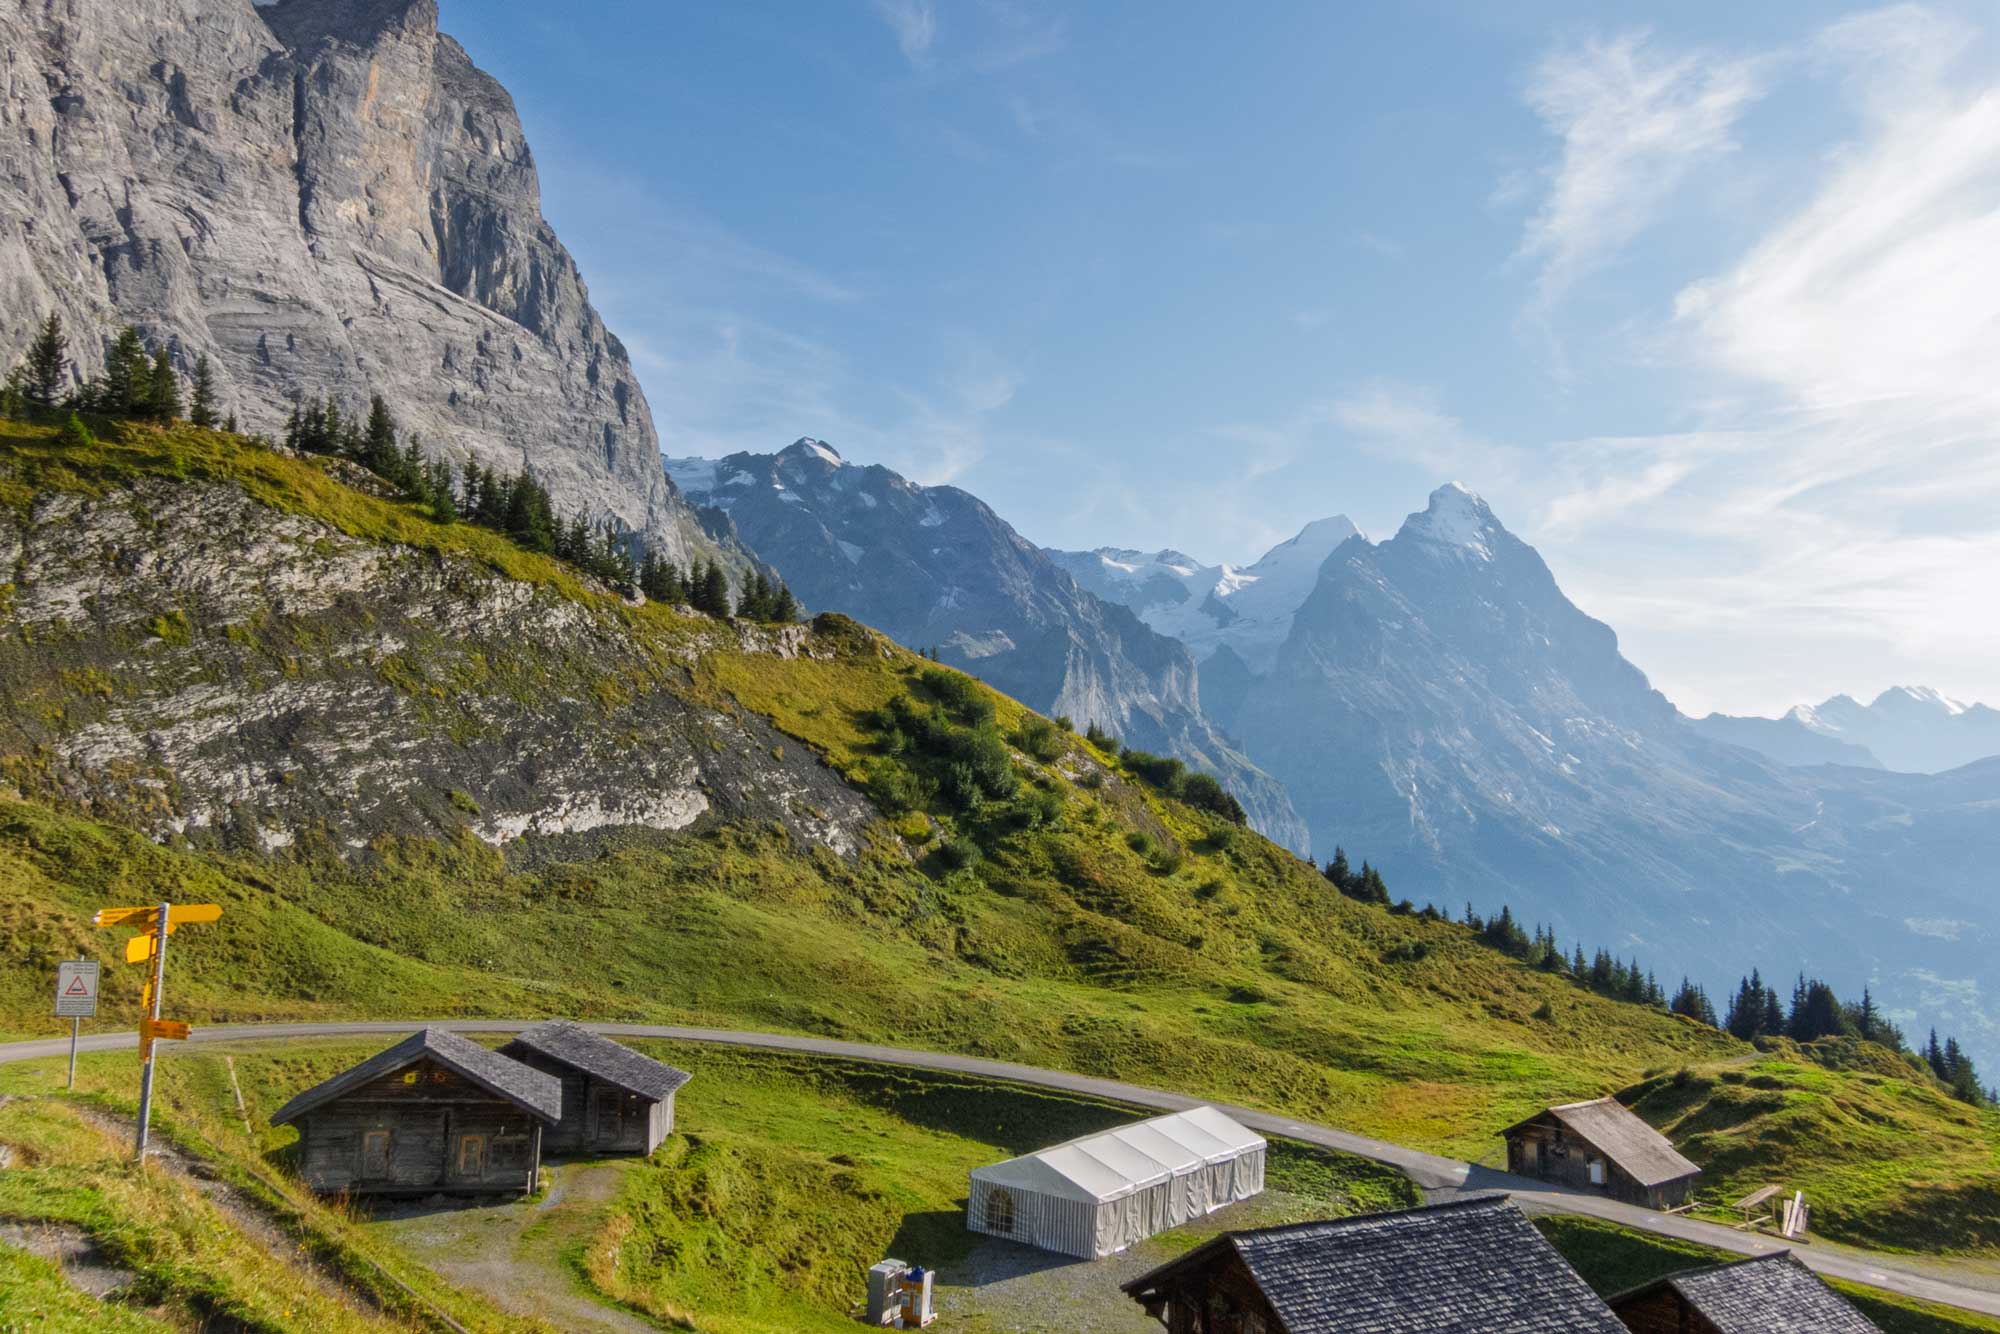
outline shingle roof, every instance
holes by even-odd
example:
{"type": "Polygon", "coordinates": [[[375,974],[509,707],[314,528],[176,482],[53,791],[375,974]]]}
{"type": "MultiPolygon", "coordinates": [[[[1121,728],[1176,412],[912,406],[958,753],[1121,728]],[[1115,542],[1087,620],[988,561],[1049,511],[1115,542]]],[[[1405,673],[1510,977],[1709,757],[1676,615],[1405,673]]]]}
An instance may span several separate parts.
{"type": "Polygon", "coordinates": [[[1673,1148],[1672,1143],[1615,1099],[1610,1097],[1554,1107],[1503,1132],[1508,1134],[1545,1116],[1554,1116],[1570,1131],[1596,1147],[1636,1181],[1648,1188],[1700,1173],[1700,1168],[1673,1148]]]}
{"type": "Polygon", "coordinates": [[[1625,1334],[1623,1325],[1515,1206],[1505,1199],[1488,1196],[1406,1211],[1226,1234],[1123,1287],[1142,1303],[1171,1275],[1213,1262],[1225,1247],[1236,1251],[1289,1334],[1408,1334],[1415,1330],[1448,1334],[1625,1334]]]}
{"type": "Polygon", "coordinates": [[[1664,1288],[1672,1288],[1722,1334],[1882,1334],[1879,1328],[1860,1313],[1787,1250],[1776,1254],[1680,1272],[1609,1299],[1614,1310],[1656,1294],[1664,1288]]]}
{"type": "Polygon", "coordinates": [[[628,1091],[656,1101],[664,1099],[690,1080],[690,1073],[652,1059],[568,1020],[549,1020],[524,1031],[501,1048],[504,1053],[520,1046],[571,1066],[628,1091]]]}
{"type": "Polygon", "coordinates": [[[494,1094],[553,1124],[561,1115],[561,1085],[557,1079],[448,1031],[428,1027],[384,1051],[294,1097],[270,1119],[274,1125],[286,1124],[324,1103],[428,1057],[494,1094]]]}

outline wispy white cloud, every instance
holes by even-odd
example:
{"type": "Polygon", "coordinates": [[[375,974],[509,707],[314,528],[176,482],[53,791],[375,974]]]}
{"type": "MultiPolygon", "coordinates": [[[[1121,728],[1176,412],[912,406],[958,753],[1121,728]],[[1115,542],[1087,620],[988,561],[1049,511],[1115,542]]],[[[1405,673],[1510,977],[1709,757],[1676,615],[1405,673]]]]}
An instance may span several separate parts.
{"type": "Polygon", "coordinates": [[[1648,227],[1697,163],[1734,147],[1732,131],[1739,116],[1764,93],[1769,57],[1729,59],[1702,52],[1671,53],[1660,50],[1645,32],[1631,32],[1552,51],[1535,70],[1526,90],[1527,101],[1561,143],[1558,159],[1546,172],[1547,192],[1527,224],[1519,253],[1538,264],[1533,309],[1545,315],[1584,277],[1609,262],[1648,227]]]}
{"type": "Polygon", "coordinates": [[[939,23],[934,0],[874,0],[875,12],[890,29],[903,56],[912,66],[921,70],[929,68],[933,58],[932,52],[939,35],[939,23]]]}
{"type": "MultiPolygon", "coordinates": [[[[1816,168],[1791,206],[1769,210],[1737,257],[1681,287],[1663,323],[1647,337],[1653,366],[1692,376],[1688,428],[1674,433],[1567,441],[1547,447],[1519,496],[1559,576],[1586,607],[1622,628],[1628,649],[1684,707],[1773,710],[1840,690],[1864,694],[1906,678],[1969,695],[2000,695],[2000,617],[1982,613],[2000,579],[2000,385],[1989,369],[2000,360],[2000,80],[1966,77],[1952,61],[1972,34],[1933,12],[1908,4],[1848,18],[1782,50],[1726,61],[1632,37],[1559,52],[1538,70],[1535,106],[1563,143],[1561,162],[1522,249],[1541,262],[1536,299],[1550,303],[1636,240],[1666,203],[1665,189],[1690,190],[1700,161],[1733,149],[1741,111],[1764,94],[1818,98],[1816,123],[1833,128],[1814,156],[1786,143],[1784,163],[1816,168]]],[[[1750,140],[1741,145],[1751,172],[1774,148],[1750,140]]]]}

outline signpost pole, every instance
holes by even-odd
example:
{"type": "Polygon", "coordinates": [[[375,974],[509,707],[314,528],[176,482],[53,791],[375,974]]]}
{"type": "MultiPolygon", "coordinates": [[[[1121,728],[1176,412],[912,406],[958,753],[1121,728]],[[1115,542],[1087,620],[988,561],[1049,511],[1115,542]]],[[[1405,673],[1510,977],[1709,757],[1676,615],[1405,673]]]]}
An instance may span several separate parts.
{"type": "Polygon", "coordinates": [[[74,1091],[81,1019],[96,1015],[100,966],[84,957],[58,963],[56,981],[55,1016],[72,1018],[72,1029],[68,1073],[68,1088],[74,1091]]]}
{"type": "MultiPolygon", "coordinates": [[[[169,903],[163,902],[159,906],[155,926],[156,935],[153,976],[148,1019],[156,1021],[160,1018],[164,977],[164,962],[171,920],[169,903]]],[[[143,1068],[137,1127],[137,1160],[143,1164],[148,1144],[150,1114],[155,1074],[156,1044],[148,1041],[143,1068]]]]}

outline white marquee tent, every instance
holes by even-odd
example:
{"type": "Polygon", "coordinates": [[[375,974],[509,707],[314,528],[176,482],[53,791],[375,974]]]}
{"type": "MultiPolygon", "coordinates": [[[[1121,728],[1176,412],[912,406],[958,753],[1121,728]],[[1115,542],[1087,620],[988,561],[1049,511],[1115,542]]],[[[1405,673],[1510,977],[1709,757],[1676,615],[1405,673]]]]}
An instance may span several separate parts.
{"type": "Polygon", "coordinates": [[[967,1224],[971,1231],[1005,1237],[1056,1252],[1094,1260],[1123,1250],[1139,1240],[1262,1192],[1267,1141],[1213,1108],[1204,1106],[1084,1137],[971,1172],[967,1224]]]}

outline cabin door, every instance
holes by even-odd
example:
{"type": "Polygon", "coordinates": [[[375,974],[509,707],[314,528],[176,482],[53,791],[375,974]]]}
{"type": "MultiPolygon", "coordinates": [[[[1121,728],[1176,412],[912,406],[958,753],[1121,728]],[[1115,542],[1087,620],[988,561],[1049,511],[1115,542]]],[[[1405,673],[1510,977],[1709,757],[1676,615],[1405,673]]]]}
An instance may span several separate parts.
{"type": "Polygon", "coordinates": [[[1520,1146],[1521,1170],[1524,1174],[1539,1174],[1541,1168],[1538,1142],[1532,1139],[1525,1139],[1520,1146]]]}
{"type": "Polygon", "coordinates": [[[468,1180],[478,1180],[484,1177],[486,1152],[486,1137],[482,1135],[461,1135],[457,1142],[457,1177],[468,1180]]]}
{"type": "Polygon", "coordinates": [[[360,1175],[365,1180],[384,1180],[390,1175],[390,1151],[391,1133],[387,1130],[371,1130],[363,1133],[360,1175]]]}
{"type": "Polygon", "coordinates": [[[602,1145],[613,1145],[622,1140],[623,1098],[621,1091],[612,1088],[596,1087],[591,1092],[591,1121],[593,1142],[602,1145]]]}

